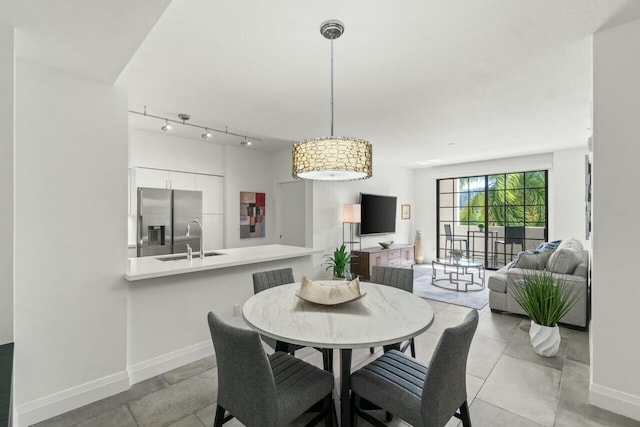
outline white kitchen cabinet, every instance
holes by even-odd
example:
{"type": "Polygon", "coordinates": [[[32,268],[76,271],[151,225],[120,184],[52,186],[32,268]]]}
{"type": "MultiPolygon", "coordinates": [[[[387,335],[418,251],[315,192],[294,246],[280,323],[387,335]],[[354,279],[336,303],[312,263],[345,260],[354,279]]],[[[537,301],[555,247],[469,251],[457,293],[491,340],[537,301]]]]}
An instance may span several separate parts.
{"type": "Polygon", "coordinates": [[[205,251],[223,248],[223,231],[224,227],[223,220],[224,216],[220,214],[203,214],[202,221],[204,232],[203,238],[205,251]]]}
{"type": "Polygon", "coordinates": [[[223,183],[224,185],[223,177],[210,175],[196,174],[195,176],[196,190],[202,191],[203,197],[203,214],[223,214],[223,183]]]}
{"type": "Polygon", "coordinates": [[[185,172],[171,171],[156,169],[140,168],[136,168],[136,187],[155,188],[161,188],[181,190],[196,190],[196,174],[185,172]]]}
{"type": "Polygon", "coordinates": [[[197,174],[182,172],[168,171],[169,188],[176,190],[196,190],[196,178],[197,174]]]}
{"type": "Polygon", "coordinates": [[[165,170],[155,169],[140,168],[136,168],[135,175],[136,173],[136,187],[155,188],[169,188],[169,172],[165,170]]]}

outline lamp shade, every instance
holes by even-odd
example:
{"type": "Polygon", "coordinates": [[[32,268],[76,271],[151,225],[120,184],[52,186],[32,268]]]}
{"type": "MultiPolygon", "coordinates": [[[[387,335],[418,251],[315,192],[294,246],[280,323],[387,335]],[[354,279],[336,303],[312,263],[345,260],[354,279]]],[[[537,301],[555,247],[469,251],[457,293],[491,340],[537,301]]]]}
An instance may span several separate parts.
{"type": "Polygon", "coordinates": [[[372,147],[370,143],[364,140],[344,137],[328,137],[304,140],[293,145],[292,154],[292,175],[296,178],[332,181],[345,181],[366,179],[372,177],[372,147]]]}
{"type": "Polygon", "coordinates": [[[361,223],[361,204],[344,204],[343,207],[343,223],[361,223]]]}

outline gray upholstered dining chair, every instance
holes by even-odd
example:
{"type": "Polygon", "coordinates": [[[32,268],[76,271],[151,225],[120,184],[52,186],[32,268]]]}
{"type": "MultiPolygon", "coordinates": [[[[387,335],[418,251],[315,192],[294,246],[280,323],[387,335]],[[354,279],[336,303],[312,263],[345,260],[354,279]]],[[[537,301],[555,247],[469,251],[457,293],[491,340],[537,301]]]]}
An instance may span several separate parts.
{"type": "MultiPolygon", "coordinates": [[[[258,293],[276,286],[295,282],[293,274],[292,268],[285,268],[283,269],[273,270],[253,273],[253,280],[254,294],[258,293]]],[[[288,345],[286,349],[292,356],[296,350],[304,347],[291,344],[280,344],[273,338],[262,336],[263,341],[275,350],[278,349],[283,349],[283,345],[288,345]]]]}
{"type": "MultiPolygon", "coordinates": [[[[410,293],[413,293],[413,289],[414,273],[412,269],[390,267],[378,266],[373,266],[370,282],[372,283],[385,285],[401,289],[410,293]]],[[[400,344],[400,351],[404,353],[409,345],[410,346],[412,357],[416,358],[414,338],[410,338],[405,344],[400,344]]],[[[373,353],[374,349],[370,347],[370,352],[373,353]]]]}
{"type": "MultiPolygon", "coordinates": [[[[285,269],[272,270],[253,273],[253,285],[255,294],[274,287],[295,282],[292,268],[283,268],[285,269]]],[[[285,351],[295,356],[295,351],[305,347],[298,345],[281,342],[269,337],[262,336],[262,340],[275,350],[285,351]]],[[[331,349],[316,349],[323,353],[323,359],[324,369],[328,371],[333,371],[333,353],[331,349]]]]}
{"type": "Polygon", "coordinates": [[[333,405],[332,392],[334,384],[333,375],[283,352],[277,352],[269,356],[265,354],[257,332],[228,325],[213,313],[209,311],[207,318],[217,360],[218,380],[218,393],[214,427],[219,427],[234,417],[247,426],[266,427],[278,427],[286,425],[301,415],[313,405],[322,401],[322,411],[306,425],[315,425],[324,418],[326,426],[331,426],[333,421],[333,405]]]}
{"type": "Polygon", "coordinates": [[[361,409],[361,400],[364,399],[417,427],[444,427],[453,415],[462,421],[464,427],[471,427],[466,390],[466,369],[468,353],[478,322],[478,312],[473,309],[459,325],[445,329],[438,343],[429,365],[425,366],[416,360],[396,350],[390,351],[352,374],[350,378],[351,386],[352,425],[356,426],[357,416],[360,416],[375,426],[382,427],[382,423],[361,409]]]}
{"type": "Polygon", "coordinates": [[[253,278],[254,294],[256,294],[267,289],[277,286],[290,283],[294,283],[295,281],[293,274],[292,268],[285,268],[283,269],[273,270],[253,273],[253,278]]]}

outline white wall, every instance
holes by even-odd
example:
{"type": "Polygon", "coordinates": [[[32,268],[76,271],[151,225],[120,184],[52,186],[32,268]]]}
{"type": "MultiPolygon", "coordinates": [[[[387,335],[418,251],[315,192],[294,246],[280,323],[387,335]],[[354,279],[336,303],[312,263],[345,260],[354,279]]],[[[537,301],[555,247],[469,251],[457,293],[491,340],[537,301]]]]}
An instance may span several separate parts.
{"type": "MultiPolygon", "coordinates": [[[[312,215],[311,225],[313,232],[313,247],[329,253],[342,244],[343,235],[342,228],[342,208],[343,204],[358,203],[360,192],[374,194],[397,196],[396,229],[395,234],[362,237],[362,248],[378,246],[377,242],[381,241],[392,240],[397,243],[414,243],[414,234],[413,219],[401,220],[400,209],[402,204],[414,205],[414,174],[411,169],[388,165],[382,159],[376,158],[374,149],[373,164],[373,178],[361,181],[333,182],[321,181],[312,181],[311,203],[312,215]]],[[[291,150],[284,150],[275,154],[272,162],[277,169],[273,170],[274,180],[279,182],[291,180],[291,150]]],[[[322,264],[322,254],[314,256],[313,270],[307,273],[312,277],[331,277],[331,271],[327,272],[322,264]]]]}
{"type": "Polygon", "coordinates": [[[127,91],[45,66],[18,60],[16,66],[15,227],[19,237],[15,243],[15,383],[14,398],[21,426],[58,414],[62,410],[82,405],[125,389],[129,385],[126,370],[126,329],[127,283],[122,276],[126,266],[126,245],[127,225],[124,213],[127,208],[127,91]]]}
{"type": "MultiPolygon", "coordinates": [[[[416,228],[422,231],[425,263],[436,257],[437,238],[436,233],[436,210],[437,205],[436,194],[436,183],[438,179],[469,176],[486,174],[551,169],[553,165],[553,156],[549,154],[535,155],[501,159],[420,169],[415,171],[416,191],[416,228]]],[[[563,184],[550,179],[550,194],[554,187],[563,184]]],[[[554,214],[550,213],[549,223],[555,222],[554,214]]],[[[570,211],[560,210],[558,214],[563,215],[570,211]]],[[[582,178],[575,176],[576,180],[580,179],[584,182],[583,174],[582,178]]],[[[549,197],[549,202],[552,203],[552,197],[549,197]]],[[[550,233],[550,238],[555,237],[550,233]]]]}
{"type": "Polygon", "coordinates": [[[168,132],[154,132],[136,129],[129,129],[129,167],[143,167],[225,176],[225,145],[175,136],[168,132]]]}
{"type": "Polygon", "coordinates": [[[252,149],[245,147],[227,146],[226,154],[225,205],[225,248],[232,248],[270,244],[274,242],[276,224],[275,220],[276,198],[275,194],[276,188],[272,178],[272,170],[269,153],[252,149]],[[264,238],[240,238],[240,191],[251,192],[262,192],[266,194],[266,229],[264,238]]]}
{"type": "Polygon", "coordinates": [[[589,243],[585,237],[585,156],[588,152],[585,140],[585,147],[557,151],[553,153],[553,167],[549,173],[549,216],[551,220],[549,224],[549,236],[553,239],[564,239],[573,237],[581,241],[585,248],[589,248],[589,243]]]}
{"type": "Polygon", "coordinates": [[[592,236],[593,258],[592,270],[591,381],[590,399],[592,403],[618,413],[640,420],[640,348],[638,310],[640,299],[640,286],[634,277],[638,258],[638,213],[640,206],[637,195],[637,187],[640,180],[638,135],[640,130],[640,20],[594,34],[594,112],[593,193],[593,231],[592,236]]]}
{"type": "Polygon", "coordinates": [[[130,282],[129,295],[129,338],[128,355],[129,371],[133,382],[138,382],[212,354],[213,350],[205,315],[210,311],[216,312],[225,322],[245,327],[242,317],[233,317],[233,304],[242,305],[253,293],[252,276],[254,272],[291,267],[296,278],[300,278],[303,272],[308,271],[311,261],[309,256],[294,258],[201,272],[130,282]]]}
{"type": "Polygon", "coordinates": [[[15,60],[14,47],[14,28],[0,24],[0,116],[3,120],[0,120],[0,241],[4,243],[0,247],[0,345],[13,342],[13,314],[14,256],[13,252],[14,214],[14,77],[14,64],[15,60]]]}

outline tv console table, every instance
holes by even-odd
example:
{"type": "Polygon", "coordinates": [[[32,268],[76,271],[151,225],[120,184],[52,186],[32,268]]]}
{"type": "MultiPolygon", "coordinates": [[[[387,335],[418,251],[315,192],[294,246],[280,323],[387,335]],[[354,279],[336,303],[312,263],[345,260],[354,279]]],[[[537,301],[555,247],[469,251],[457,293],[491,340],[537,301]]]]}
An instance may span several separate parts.
{"type": "Polygon", "coordinates": [[[380,247],[375,247],[365,248],[361,250],[352,252],[357,258],[353,259],[351,263],[351,273],[364,278],[370,278],[373,266],[382,266],[406,268],[412,268],[415,262],[415,249],[413,244],[395,244],[387,249],[380,247]]]}

